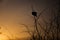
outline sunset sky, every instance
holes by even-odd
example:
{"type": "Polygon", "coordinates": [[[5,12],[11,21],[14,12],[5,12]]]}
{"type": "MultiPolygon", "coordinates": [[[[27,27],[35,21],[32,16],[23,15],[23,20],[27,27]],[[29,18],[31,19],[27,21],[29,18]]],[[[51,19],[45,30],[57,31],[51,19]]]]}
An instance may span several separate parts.
{"type": "MultiPolygon", "coordinates": [[[[34,9],[34,11],[36,11],[39,14],[44,8],[51,8],[52,6],[55,6],[54,4],[56,3],[51,0],[48,1],[48,0],[4,0],[0,2],[0,27],[1,27],[0,32],[2,32],[2,34],[0,34],[0,35],[3,35],[3,34],[8,35],[9,37],[12,38],[12,35],[13,35],[13,38],[18,37],[18,38],[25,38],[25,37],[28,37],[29,35],[29,34],[22,31],[26,31],[27,29],[24,27],[24,25],[21,24],[24,24],[30,27],[30,28],[32,28],[32,26],[34,26],[34,19],[31,13],[32,12],[32,8],[31,7],[32,7],[32,4],[34,8],[33,9],[34,9]]],[[[50,15],[49,13],[50,13],[49,9],[46,10],[45,12],[43,12],[44,13],[44,15],[47,15],[44,17],[45,18],[47,17],[48,18],[50,15]],[[48,16],[49,15],[49,16],[48,16]],[[48,17],[47,17],[48,16],[48,17]]],[[[41,18],[40,19],[42,21],[41,18]]]]}

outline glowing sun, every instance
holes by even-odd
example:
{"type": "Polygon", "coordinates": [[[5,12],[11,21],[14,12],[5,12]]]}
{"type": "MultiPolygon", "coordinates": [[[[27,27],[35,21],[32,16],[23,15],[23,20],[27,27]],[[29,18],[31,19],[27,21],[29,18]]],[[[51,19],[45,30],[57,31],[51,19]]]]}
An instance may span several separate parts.
{"type": "Polygon", "coordinates": [[[0,35],[0,40],[8,40],[8,36],[1,34],[0,35]]]}

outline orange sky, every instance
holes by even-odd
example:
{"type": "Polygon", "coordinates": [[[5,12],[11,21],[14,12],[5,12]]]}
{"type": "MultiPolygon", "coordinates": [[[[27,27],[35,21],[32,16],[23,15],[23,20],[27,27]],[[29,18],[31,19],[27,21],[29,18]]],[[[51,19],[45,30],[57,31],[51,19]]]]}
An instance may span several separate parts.
{"type": "Polygon", "coordinates": [[[29,26],[33,26],[33,18],[32,18],[33,16],[31,16],[31,6],[30,3],[27,2],[26,4],[26,1],[25,2],[23,1],[21,3],[19,2],[18,4],[16,1],[15,2],[12,1],[12,2],[7,2],[7,1],[5,1],[1,3],[1,6],[0,7],[3,7],[0,9],[2,11],[0,12],[0,27],[1,27],[1,30],[0,31],[3,33],[1,35],[3,36],[3,34],[8,35],[11,39],[13,34],[13,38],[15,38],[15,37],[19,37],[19,38],[25,38],[25,37],[28,37],[28,34],[22,31],[25,31],[27,29],[24,27],[24,25],[21,25],[21,24],[25,24],[29,26]],[[28,4],[27,4],[28,3],[28,4]],[[22,4],[22,5],[21,5],[22,4]]]}
{"type": "MultiPolygon", "coordinates": [[[[32,28],[34,25],[34,21],[32,20],[34,20],[32,15],[31,14],[32,11],[31,6],[32,2],[29,1],[31,0],[27,1],[22,0],[18,1],[17,0],[13,1],[4,1],[1,3],[0,4],[0,27],[2,27],[0,30],[2,33],[7,35],[11,38],[13,37],[11,36],[12,34],[14,38],[15,36],[21,38],[28,37],[28,34],[27,33],[23,33],[22,31],[26,31],[26,28],[24,27],[25,26],[20,24],[25,24],[30,27],[32,28]]],[[[45,5],[41,4],[45,2],[44,1],[42,2],[38,0],[39,1],[35,0],[35,2],[33,2],[34,8],[34,10],[38,12],[39,14],[41,11],[42,10],[46,7],[47,4],[45,5]],[[40,2],[41,2],[41,3],[40,4],[40,2]]],[[[45,14],[43,15],[48,15],[44,12],[45,14]]],[[[47,14],[49,12],[48,10],[47,14]]],[[[40,20],[42,21],[41,18],[40,20]]],[[[45,16],[44,18],[46,18],[45,16]]]]}

